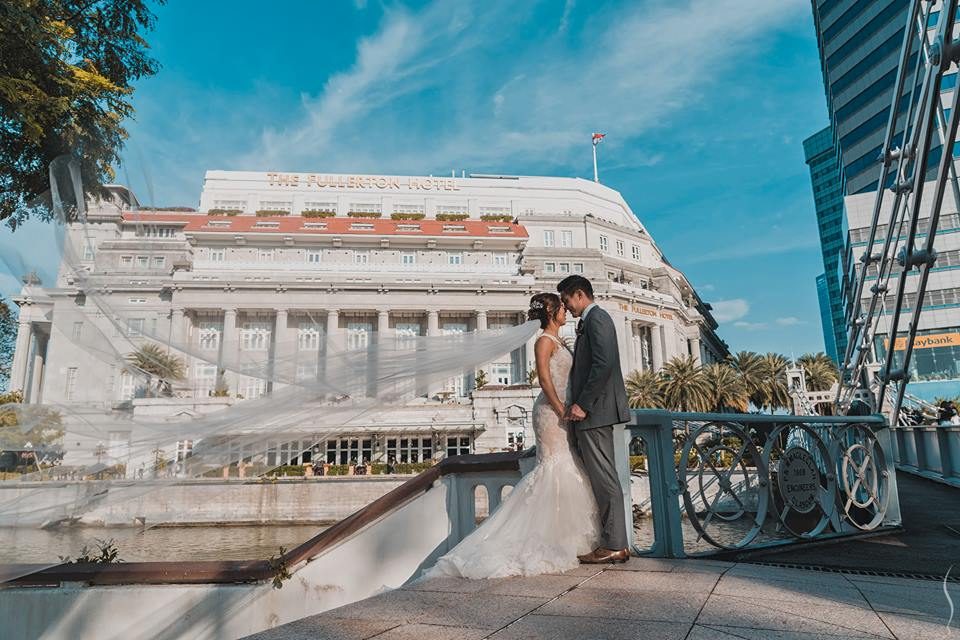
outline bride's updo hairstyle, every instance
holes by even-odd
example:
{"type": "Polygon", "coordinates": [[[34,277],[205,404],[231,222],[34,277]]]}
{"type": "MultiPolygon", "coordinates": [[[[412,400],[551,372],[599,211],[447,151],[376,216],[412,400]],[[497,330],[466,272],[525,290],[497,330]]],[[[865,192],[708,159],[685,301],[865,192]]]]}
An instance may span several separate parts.
{"type": "Polygon", "coordinates": [[[541,329],[545,329],[548,325],[551,319],[555,317],[559,311],[561,306],[561,301],[558,295],[551,293],[540,293],[535,295],[531,298],[530,305],[528,312],[528,320],[536,320],[540,322],[541,329]]]}

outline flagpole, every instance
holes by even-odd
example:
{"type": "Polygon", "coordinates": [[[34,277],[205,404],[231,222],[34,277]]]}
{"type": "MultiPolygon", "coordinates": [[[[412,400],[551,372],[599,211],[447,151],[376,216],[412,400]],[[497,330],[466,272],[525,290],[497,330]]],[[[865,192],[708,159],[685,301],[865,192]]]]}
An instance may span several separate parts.
{"type": "Polygon", "coordinates": [[[597,152],[597,142],[595,138],[592,143],[593,151],[593,161],[594,177],[594,181],[598,183],[599,181],[598,175],[597,152]]]}

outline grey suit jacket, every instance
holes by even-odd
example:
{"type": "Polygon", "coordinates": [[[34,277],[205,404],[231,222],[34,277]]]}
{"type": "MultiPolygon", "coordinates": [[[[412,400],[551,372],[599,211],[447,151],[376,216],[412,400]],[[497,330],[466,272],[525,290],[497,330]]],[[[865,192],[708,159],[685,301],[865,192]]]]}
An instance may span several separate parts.
{"type": "Polygon", "coordinates": [[[614,322],[606,311],[598,306],[592,309],[583,322],[576,343],[570,379],[570,403],[579,405],[587,414],[586,420],[574,423],[579,429],[590,429],[628,422],[630,418],[626,394],[619,357],[619,352],[614,322]]]}

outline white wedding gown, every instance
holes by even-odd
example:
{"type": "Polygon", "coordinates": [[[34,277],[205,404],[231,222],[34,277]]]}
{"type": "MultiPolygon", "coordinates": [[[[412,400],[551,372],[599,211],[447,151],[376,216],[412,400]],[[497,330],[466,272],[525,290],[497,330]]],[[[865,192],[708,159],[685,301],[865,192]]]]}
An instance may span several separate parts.
{"type": "MultiPolygon", "coordinates": [[[[533,405],[533,427],[536,439],[537,465],[515,487],[493,514],[425,573],[424,578],[451,576],[476,579],[534,575],[564,571],[578,566],[577,556],[588,553],[597,545],[599,538],[599,520],[594,496],[577,454],[571,450],[566,423],[561,421],[542,392],[533,405]]],[[[549,363],[551,377],[561,401],[565,402],[572,356],[563,343],[549,335],[541,337],[558,343],[549,363]]]]}

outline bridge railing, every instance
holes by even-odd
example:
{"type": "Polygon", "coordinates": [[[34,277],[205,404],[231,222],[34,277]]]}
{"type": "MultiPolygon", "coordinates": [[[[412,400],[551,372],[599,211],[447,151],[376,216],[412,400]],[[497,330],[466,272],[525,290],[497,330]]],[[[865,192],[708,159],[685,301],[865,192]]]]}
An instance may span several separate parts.
{"type": "Polygon", "coordinates": [[[619,470],[624,487],[624,500],[630,514],[639,494],[648,496],[646,513],[635,513],[629,534],[636,541],[635,552],[661,557],[678,557],[763,548],[799,541],[844,536],[900,525],[892,433],[882,416],[840,417],[678,413],[655,410],[637,410],[617,441],[619,470]]]}
{"type": "Polygon", "coordinates": [[[955,486],[960,487],[960,426],[954,425],[899,425],[892,428],[893,457],[897,468],[955,486]]]}

